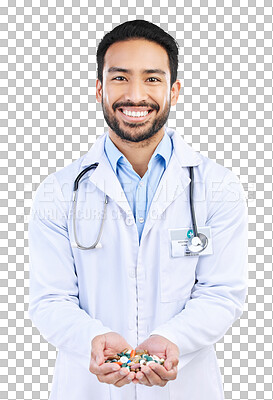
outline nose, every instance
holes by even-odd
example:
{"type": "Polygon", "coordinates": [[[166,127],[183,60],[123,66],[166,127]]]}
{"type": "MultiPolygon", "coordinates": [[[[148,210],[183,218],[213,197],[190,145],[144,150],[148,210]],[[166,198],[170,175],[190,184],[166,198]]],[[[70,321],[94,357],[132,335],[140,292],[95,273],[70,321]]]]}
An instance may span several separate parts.
{"type": "Polygon", "coordinates": [[[125,93],[126,100],[134,103],[137,104],[142,101],[148,99],[148,95],[145,86],[141,80],[135,79],[129,82],[127,86],[127,89],[125,93]]]}

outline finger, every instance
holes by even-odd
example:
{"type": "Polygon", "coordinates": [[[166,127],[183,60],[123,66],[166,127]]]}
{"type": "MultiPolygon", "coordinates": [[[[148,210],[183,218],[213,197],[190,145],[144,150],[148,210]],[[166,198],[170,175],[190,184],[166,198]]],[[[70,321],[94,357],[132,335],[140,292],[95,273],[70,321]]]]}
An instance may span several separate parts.
{"type": "Polygon", "coordinates": [[[114,384],[120,380],[121,378],[120,371],[116,371],[118,372],[111,372],[107,374],[99,374],[98,373],[97,378],[101,383],[114,384]]]}
{"type": "Polygon", "coordinates": [[[172,380],[176,379],[177,375],[177,366],[174,366],[171,370],[167,371],[163,366],[157,363],[153,363],[149,365],[152,370],[153,371],[163,380],[172,380]]]}
{"type": "Polygon", "coordinates": [[[139,371],[138,371],[136,375],[136,379],[133,380],[133,383],[137,383],[142,384],[147,386],[151,386],[151,385],[147,378],[144,374],[143,372],[139,371]]]}
{"type": "Polygon", "coordinates": [[[165,369],[169,370],[168,371],[172,369],[172,368],[177,366],[178,365],[178,361],[179,361],[177,357],[170,357],[165,360],[164,365],[165,369]]]}
{"type": "Polygon", "coordinates": [[[116,372],[111,372],[107,374],[97,375],[98,380],[102,383],[113,384],[118,386],[122,386],[131,382],[134,377],[134,372],[130,372],[125,368],[123,368],[116,372]]]}
{"type": "Polygon", "coordinates": [[[124,385],[130,383],[132,379],[132,375],[129,376],[129,371],[125,372],[127,373],[123,373],[120,371],[116,372],[115,372],[104,375],[98,375],[97,377],[100,382],[104,383],[111,384],[115,385],[119,387],[124,385]],[[128,379],[128,375],[129,377],[131,379],[128,379]]]}
{"type": "Polygon", "coordinates": [[[127,374],[125,376],[121,374],[121,371],[119,374],[119,378],[115,383],[114,385],[117,387],[121,387],[132,382],[133,381],[135,377],[135,373],[131,371],[130,373],[127,369],[127,374]]]}
{"type": "Polygon", "coordinates": [[[121,369],[119,365],[115,363],[103,363],[102,365],[98,365],[94,359],[91,359],[90,364],[89,371],[94,374],[99,375],[104,375],[110,373],[114,371],[118,371],[121,369]]]}
{"type": "MultiPolygon", "coordinates": [[[[141,371],[145,376],[145,377],[150,385],[152,386],[155,385],[162,386],[166,383],[160,378],[160,376],[151,369],[150,366],[142,366],[141,371]]],[[[151,363],[150,365],[152,365],[151,363]]],[[[167,381],[166,382],[167,384],[167,381]]]]}

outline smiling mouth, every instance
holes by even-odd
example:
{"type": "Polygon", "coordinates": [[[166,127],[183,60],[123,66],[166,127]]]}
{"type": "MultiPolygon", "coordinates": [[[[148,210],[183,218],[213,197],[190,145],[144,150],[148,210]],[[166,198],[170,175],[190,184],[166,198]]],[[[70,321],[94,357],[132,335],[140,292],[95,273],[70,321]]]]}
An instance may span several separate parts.
{"type": "Polygon", "coordinates": [[[126,109],[119,108],[118,110],[121,115],[123,118],[125,120],[129,122],[140,122],[148,119],[153,112],[154,111],[153,109],[140,111],[141,112],[134,112],[134,111],[130,113],[131,115],[128,115],[129,113],[126,109]]]}

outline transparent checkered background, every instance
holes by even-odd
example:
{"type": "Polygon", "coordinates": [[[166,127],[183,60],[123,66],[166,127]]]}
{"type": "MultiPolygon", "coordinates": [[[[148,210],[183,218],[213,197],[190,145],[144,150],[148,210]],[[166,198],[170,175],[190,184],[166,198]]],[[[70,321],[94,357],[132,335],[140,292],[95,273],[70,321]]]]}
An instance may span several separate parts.
{"type": "Polygon", "coordinates": [[[244,314],[215,346],[222,374],[226,399],[272,399],[272,28],[272,0],[194,0],[166,1],[152,0],[88,1],[83,0],[31,1],[0,0],[0,104],[1,160],[1,282],[0,399],[49,399],[57,350],[44,340],[28,318],[29,283],[28,218],[33,194],[40,182],[49,174],[67,165],[87,152],[91,145],[107,128],[100,105],[95,99],[96,59],[96,48],[103,35],[122,22],[135,19],[146,19],[159,25],[176,38],[180,45],[179,76],[182,86],[179,102],[171,111],[167,126],[177,129],[194,148],[233,171],[239,176],[247,192],[249,211],[249,289],[244,314]]]}

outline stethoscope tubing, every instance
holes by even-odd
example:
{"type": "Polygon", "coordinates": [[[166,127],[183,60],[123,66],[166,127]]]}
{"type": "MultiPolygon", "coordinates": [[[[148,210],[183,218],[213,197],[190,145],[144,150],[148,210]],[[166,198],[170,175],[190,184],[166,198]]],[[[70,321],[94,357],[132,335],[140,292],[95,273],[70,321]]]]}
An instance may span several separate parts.
{"type": "Polygon", "coordinates": [[[77,235],[76,224],[76,217],[77,199],[78,187],[80,179],[86,174],[89,170],[97,168],[98,164],[99,163],[94,163],[89,166],[82,171],[81,172],[77,177],[74,182],[73,199],[73,228],[74,232],[75,242],[78,248],[84,250],[88,250],[96,248],[98,246],[102,233],[105,220],[106,210],[106,206],[108,202],[107,195],[105,195],[103,211],[103,215],[101,221],[99,232],[99,233],[96,240],[91,246],[87,247],[84,246],[79,243],[77,235]]]}
{"type": "Polygon", "coordinates": [[[198,232],[197,227],[195,214],[193,202],[193,196],[194,180],[194,176],[193,167],[191,166],[189,167],[190,175],[190,192],[189,197],[191,216],[192,222],[192,226],[194,237],[196,237],[198,236],[198,232]]]}
{"type": "MultiPolygon", "coordinates": [[[[99,242],[103,231],[103,226],[105,221],[106,211],[106,206],[108,202],[107,194],[105,195],[103,211],[103,215],[101,221],[99,232],[96,241],[92,245],[87,247],[80,244],[78,239],[76,225],[77,196],[79,183],[82,177],[89,171],[93,169],[96,169],[99,164],[100,163],[96,162],[87,167],[80,172],[76,178],[74,182],[73,191],[73,228],[74,232],[75,242],[78,248],[84,250],[88,250],[93,249],[97,247],[101,247],[99,242]]],[[[194,178],[193,167],[191,166],[189,167],[190,175],[190,191],[189,196],[190,208],[192,223],[193,234],[193,238],[200,238],[202,243],[202,247],[199,243],[199,246],[191,246],[191,248],[196,247],[196,250],[191,250],[192,252],[197,254],[202,252],[207,246],[208,240],[206,236],[198,233],[194,208],[193,201],[194,178]]]]}

